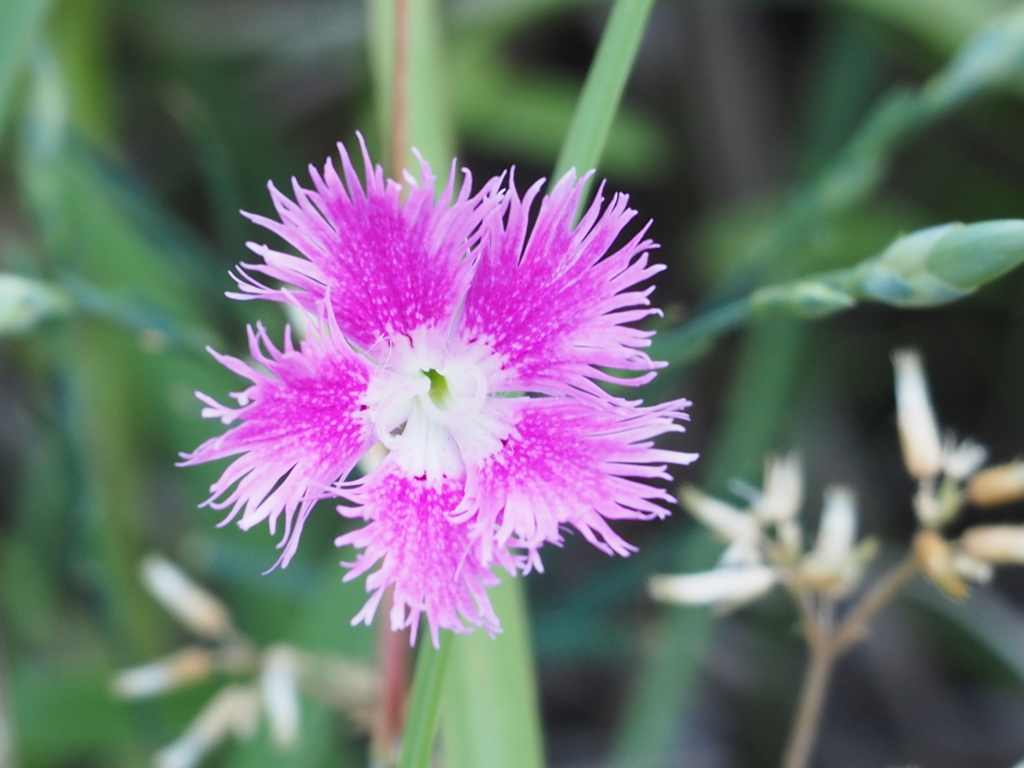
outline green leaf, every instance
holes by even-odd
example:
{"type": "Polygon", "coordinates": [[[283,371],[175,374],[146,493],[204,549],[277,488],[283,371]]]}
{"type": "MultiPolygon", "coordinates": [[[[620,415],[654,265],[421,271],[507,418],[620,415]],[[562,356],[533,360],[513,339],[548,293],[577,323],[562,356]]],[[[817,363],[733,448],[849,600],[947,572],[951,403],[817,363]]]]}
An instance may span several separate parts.
{"type": "Polygon", "coordinates": [[[50,765],[79,761],[88,756],[112,752],[129,742],[131,732],[128,707],[112,697],[109,686],[111,671],[100,659],[86,658],[58,666],[22,661],[11,669],[10,685],[13,702],[13,719],[18,727],[18,747],[26,765],[50,765]]]}
{"type": "Polygon", "coordinates": [[[445,687],[442,724],[447,768],[541,768],[544,762],[540,723],[536,705],[537,695],[522,580],[518,578],[508,578],[488,592],[493,606],[503,623],[504,633],[491,638],[479,631],[444,638],[453,646],[445,687]]]}
{"type": "Polygon", "coordinates": [[[51,4],[51,0],[0,0],[0,134],[2,136],[17,77],[20,73],[32,44],[38,35],[51,4]]]}
{"type": "Polygon", "coordinates": [[[923,92],[924,97],[946,108],[962,102],[979,92],[1007,84],[1020,75],[1024,66],[1024,5],[994,18],[969,40],[944,69],[928,83],[923,92]]]}
{"type": "Polygon", "coordinates": [[[435,648],[426,637],[421,640],[409,701],[409,705],[397,768],[430,768],[434,739],[440,715],[442,695],[446,670],[452,647],[451,637],[445,632],[439,648],[435,648]]]}
{"type": "Polygon", "coordinates": [[[598,166],[649,16],[654,0],[617,0],[613,6],[587,77],[552,178],[552,184],[573,167],[580,174],[598,166]]]}
{"type": "Polygon", "coordinates": [[[1024,621],[1019,608],[994,590],[982,587],[973,591],[967,601],[955,601],[949,599],[924,582],[915,581],[906,588],[906,598],[942,617],[976,640],[1015,674],[1019,681],[1024,681],[1024,648],[1018,640],[1024,632],[1024,621]]]}
{"type": "Polygon", "coordinates": [[[875,18],[893,27],[908,32],[942,53],[948,53],[954,50],[984,23],[1005,8],[1005,4],[999,0],[904,0],[897,2],[889,0],[832,0],[838,4],[875,18]]]}

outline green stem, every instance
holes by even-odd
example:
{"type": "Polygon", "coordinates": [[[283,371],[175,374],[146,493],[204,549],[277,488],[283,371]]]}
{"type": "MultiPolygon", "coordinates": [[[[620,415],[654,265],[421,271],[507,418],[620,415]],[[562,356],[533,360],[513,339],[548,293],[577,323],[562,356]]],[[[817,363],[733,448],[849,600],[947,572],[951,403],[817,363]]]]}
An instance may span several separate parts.
{"type": "Polygon", "coordinates": [[[438,649],[428,642],[422,642],[416,666],[409,702],[409,707],[398,764],[398,768],[430,768],[433,743],[439,719],[444,682],[452,641],[446,636],[438,649]]]}
{"type": "Polygon", "coordinates": [[[561,150],[552,179],[552,184],[573,167],[580,173],[594,168],[598,165],[648,19],[654,0],[616,0],[606,25],[561,150]]]}

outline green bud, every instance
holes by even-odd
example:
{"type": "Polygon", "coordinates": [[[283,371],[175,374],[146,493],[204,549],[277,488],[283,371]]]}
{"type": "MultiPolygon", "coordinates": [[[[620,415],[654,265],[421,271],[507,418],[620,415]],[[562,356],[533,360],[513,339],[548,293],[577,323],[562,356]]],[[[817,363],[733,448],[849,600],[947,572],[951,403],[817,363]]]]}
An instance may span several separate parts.
{"type": "Polygon", "coordinates": [[[22,333],[30,329],[43,319],[49,316],[67,313],[71,307],[70,299],[62,292],[42,282],[13,274],[0,274],[0,336],[22,333]]]}
{"type": "Polygon", "coordinates": [[[759,313],[780,309],[794,316],[812,319],[821,318],[852,307],[856,302],[852,296],[826,283],[813,280],[804,280],[796,282],[764,287],[754,291],[750,298],[752,312],[759,313]]]}
{"type": "Polygon", "coordinates": [[[932,103],[944,108],[950,108],[982,91],[1008,81],[1024,72],[1024,7],[1017,7],[1009,12],[996,17],[966,43],[940,75],[934,78],[925,89],[924,94],[932,103]]]}
{"type": "Polygon", "coordinates": [[[1024,261],[1024,220],[997,220],[957,227],[935,243],[927,259],[927,270],[939,279],[964,290],[972,291],[1012,270],[1024,261]]]}
{"type": "Polygon", "coordinates": [[[899,238],[895,241],[879,256],[853,268],[848,274],[853,280],[857,296],[895,306],[909,308],[933,306],[951,302],[968,295],[970,291],[945,281],[929,271],[927,261],[937,243],[961,225],[955,224],[945,224],[924,229],[899,238]]]}

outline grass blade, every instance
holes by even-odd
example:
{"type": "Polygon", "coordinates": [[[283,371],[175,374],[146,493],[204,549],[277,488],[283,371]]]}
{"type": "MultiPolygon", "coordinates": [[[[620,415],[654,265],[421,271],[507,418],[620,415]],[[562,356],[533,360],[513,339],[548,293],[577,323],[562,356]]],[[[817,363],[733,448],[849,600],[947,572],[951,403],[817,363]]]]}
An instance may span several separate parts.
{"type": "Polygon", "coordinates": [[[653,4],[653,0],[616,0],[613,7],[586,80],[552,178],[552,183],[574,167],[581,173],[596,167],[599,162],[615,115],[630,72],[653,4]]]}
{"type": "Polygon", "coordinates": [[[480,632],[445,638],[455,648],[445,684],[443,728],[447,768],[541,768],[544,763],[539,713],[536,706],[537,696],[522,578],[508,579],[490,591],[491,601],[503,624],[504,633],[493,639],[480,632]]]}
{"type": "Polygon", "coordinates": [[[41,27],[51,4],[50,0],[0,0],[0,137],[2,135],[15,84],[29,50],[41,27]]]}

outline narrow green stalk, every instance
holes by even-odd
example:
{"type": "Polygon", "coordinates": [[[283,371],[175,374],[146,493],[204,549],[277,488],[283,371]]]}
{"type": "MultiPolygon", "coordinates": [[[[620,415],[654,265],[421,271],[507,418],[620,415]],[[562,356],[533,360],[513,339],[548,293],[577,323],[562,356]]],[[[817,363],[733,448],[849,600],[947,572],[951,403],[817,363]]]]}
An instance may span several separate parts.
{"type": "Polygon", "coordinates": [[[573,167],[581,173],[595,168],[598,164],[630,73],[654,0],[616,0],[612,9],[586,80],[552,177],[553,183],[573,167]]]}
{"type": "Polygon", "coordinates": [[[428,641],[421,644],[409,700],[409,706],[397,768],[430,768],[432,749],[441,709],[441,696],[452,643],[452,638],[445,636],[438,650],[428,641]]]}

